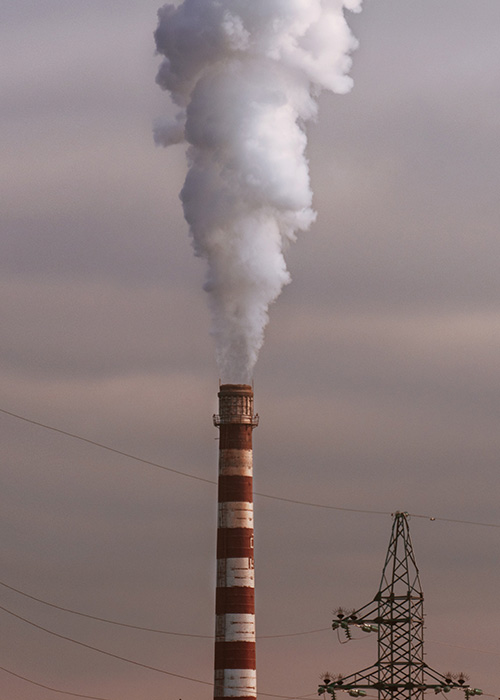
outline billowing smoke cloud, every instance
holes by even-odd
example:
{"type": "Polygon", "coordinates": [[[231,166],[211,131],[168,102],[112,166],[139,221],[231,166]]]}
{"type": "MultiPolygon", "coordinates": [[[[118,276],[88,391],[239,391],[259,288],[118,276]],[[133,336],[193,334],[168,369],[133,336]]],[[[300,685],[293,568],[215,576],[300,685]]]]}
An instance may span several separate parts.
{"type": "Polygon", "coordinates": [[[351,88],[351,80],[346,74],[351,64],[349,53],[357,46],[344,18],[344,8],[359,12],[362,0],[185,0],[180,5],[166,4],[159,11],[159,23],[155,36],[158,53],[165,55],[156,80],[169,93],[180,110],[175,121],[155,125],[155,142],[165,146],[186,141],[189,170],[181,194],[185,218],[189,224],[195,253],[209,262],[205,289],[209,295],[220,376],[224,381],[238,383],[249,382],[262,342],[270,305],[290,279],[283,255],[284,246],[314,221],[304,126],[317,115],[317,97],[324,88],[342,94],[351,88]]]}

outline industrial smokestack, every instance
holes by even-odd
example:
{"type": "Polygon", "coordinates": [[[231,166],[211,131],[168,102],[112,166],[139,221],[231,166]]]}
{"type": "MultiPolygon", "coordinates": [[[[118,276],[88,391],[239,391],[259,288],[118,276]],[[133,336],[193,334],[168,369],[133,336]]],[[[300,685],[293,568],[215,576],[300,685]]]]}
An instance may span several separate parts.
{"type": "Polygon", "coordinates": [[[219,387],[219,414],[214,416],[214,423],[220,432],[219,457],[217,556],[216,612],[214,699],[221,700],[233,697],[242,700],[256,700],[255,610],[254,593],[253,482],[252,430],[258,425],[258,416],[253,414],[253,389],[247,384],[226,384],[219,387]]]}

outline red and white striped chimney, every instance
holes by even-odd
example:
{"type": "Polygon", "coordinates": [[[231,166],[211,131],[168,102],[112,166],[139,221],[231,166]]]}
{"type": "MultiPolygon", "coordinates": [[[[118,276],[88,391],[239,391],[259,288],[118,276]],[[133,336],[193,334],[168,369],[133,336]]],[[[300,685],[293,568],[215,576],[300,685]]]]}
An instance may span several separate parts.
{"type": "Polygon", "coordinates": [[[253,391],[250,385],[226,384],[219,387],[219,414],[214,416],[214,424],[220,429],[218,501],[217,559],[215,659],[214,700],[237,698],[239,700],[256,700],[255,612],[254,595],[253,479],[252,432],[258,423],[258,416],[253,414],[253,391]]]}

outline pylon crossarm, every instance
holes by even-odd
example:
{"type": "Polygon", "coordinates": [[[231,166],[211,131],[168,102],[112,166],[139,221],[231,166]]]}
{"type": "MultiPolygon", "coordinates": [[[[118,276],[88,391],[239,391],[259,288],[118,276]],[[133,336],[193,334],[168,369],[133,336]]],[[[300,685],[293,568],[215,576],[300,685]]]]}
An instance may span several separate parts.
{"type": "Polygon", "coordinates": [[[424,674],[433,680],[444,685],[455,686],[460,687],[464,687],[463,683],[459,683],[455,681],[451,678],[432,668],[425,664],[424,667],[424,674]]]}
{"type": "Polygon", "coordinates": [[[332,679],[328,676],[324,678],[324,683],[319,686],[318,693],[320,695],[326,692],[332,695],[337,691],[347,691],[365,688],[371,688],[376,681],[377,677],[377,667],[373,665],[348,676],[338,675],[332,679]]]}
{"type": "Polygon", "coordinates": [[[428,685],[424,687],[427,689],[433,689],[436,695],[440,693],[444,694],[448,693],[452,690],[459,690],[463,692],[467,700],[473,696],[478,696],[483,695],[483,690],[476,688],[472,688],[469,686],[461,685],[457,683],[453,683],[450,685],[428,685]]]}
{"type": "Polygon", "coordinates": [[[350,640],[349,627],[357,627],[366,632],[374,632],[378,631],[377,620],[377,604],[374,600],[357,610],[351,611],[346,611],[341,608],[337,608],[336,615],[332,622],[332,630],[344,629],[346,635],[350,640]]]}
{"type": "Polygon", "coordinates": [[[463,691],[467,699],[470,697],[483,694],[483,690],[476,688],[471,688],[469,684],[465,683],[466,676],[462,674],[455,675],[453,679],[450,675],[445,675],[425,665],[424,671],[424,675],[429,677],[429,679],[433,682],[425,684],[427,689],[434,689],[435,693],[447,693],[451,690],[457,689],[463,691]]]}
{"type": "Polygon", "coordinates": [[[431,682],[409,682],[405,680],[401,682],[385,682],[378,680],[377,665],[374,665],[348,676],[339,676],[333,680],[326,678],[324,683],[319,686],[318,694],[322,694],[325,692],[332,694],[336,691],[346,691],[366,689],[371,690],[391,690],[416,689],[422,691],[434,690],[437,693],[442,692],[446,693],[453,689],[463,690],[467,697],[475,695],[480,695],[483,693],[478,689],[471,689],[469,685],[464,685],[430,669],[436,676],[430,678],[431,682]]]}

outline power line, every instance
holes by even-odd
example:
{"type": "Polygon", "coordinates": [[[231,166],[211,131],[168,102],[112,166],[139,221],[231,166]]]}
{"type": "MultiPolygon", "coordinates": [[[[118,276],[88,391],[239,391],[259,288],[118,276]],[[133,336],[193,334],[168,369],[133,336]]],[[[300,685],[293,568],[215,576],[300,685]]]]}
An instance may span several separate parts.
{"type": "Polygon", "coordinates": [[[282,634],[268,635],[256,635],[256,639],[262,640],[263,639],[268,639],[287,638],[292,637],[303,636],[313,634],[326,632],[331,630],[331,626],[327,628],[322,628],[318,629],[299,632],[282,634]]]}
{"type": "MultiPolygon", "coordinates": [[[[145,669],[173,677],[213,687],[213,683],[190,677],[172,672],[118,655],[53,631],[35,623],[19,615],[0,605],[0,610],[25,623],[54,637],[64,640],[107,656],[145,669]]],[[[295,695],[293,696],[280,695],[262,692],[258,692],[259,695],[271,698],[279,698],[283,700],[297,700],[308,697],[311,693],[300,696],[295,695]]],[[[107,700],[102,698],[95,699],[96,700],[107,700]]]]}
{"type": "Polygon", "coordinates": [[[188,478],[216,485],[217,482],[165,466],[139,457],[111,447],[76,434],[71,433],[55,427],[36,421],[27,418],[9,411],[0,408],[0,412],[33,425],[49,430],[103,449],[131,459],[135,461],[167,471],[188,478]]]}
{"type": "Polygon", "coordinates": [[[36,686],[56,693],[68,695],[74,697],[80,698],[84,698],[90,700],[109,700],[106,698],[75,693],[69,691],[57,689],[40,683],[32,680],[26,677],[0,666],[0,670],[8,674],[24,681],[28,683],[36,686]]]}
{"type": "Polygon", "coordinates": [[[58,605],[29,594],[21,590],[0,581],[0,585],[18,594],[54,609],[97,621],[122,627],[161,634],[168,635],[195,638],[213,639],[213,635],[205,635],[182,633],[153,628],[125,623],[85,613],[58,605]]]}
{"type": "Polygon", "coordinates": [[[485,654],[500,656],[500,652],[496,651],[481,649],[470,647],[453,644],[431,640],[427,640],[428,643],[460,649],[485,654]]]}
{"type": "MultiPolygon", "coordinates": [[[[215,485],[217,485],[217,481],[211,480],[165,466],[125,452],[104,444],[41,422],[33,420],[12,412],[0,408],[0,413],[4,414],[28,423],[86,443],[144,464],[158,468],[188,478],[215,485]]],[[[356,509],[325,504],[320,504],[291,499],[258,492],[254,492],[255,497],[256,496],[307,506],[352,512],[385,515],[390,515],[392,513],[376,511],[356,509]]]]}
{"type": "Polygon", "coordinates": [[[97,652],[118,660],[149,670],[173,677],[198,683],[211,686],[213,683],[179,674],[133,660],[107,651],[64,635],[55,632],[33,622],[13,612],[0,605],[0,610],[25,623],[33,627],[58,638],[97,652]]]}
{"type": "MultiPolygon", "coordinates": [[[[61,690],[40,683],[0,666],[0,671],[4,671],[4,672],[28,683],[56,693],[68,695],[74,697],[83,698],[89,700],[109,700],[106,698],[75,693],[68,691],[61,690]]],[[[274,695],[267,693],[257,692],[257,697],[259,695],[271,698],[279,698],[287,700],[303,700],[309,697],[315,697],[316,693],[310,693],[306,695],[298,696],[290,696],[274,695]]]]}
{"type": "MultiPolygon", "coordinates": [[[[188,478],[215,485],[216,481],[208,479],[166,466],[111,447],[76,434],[39,422],[0,408],[1,413],[28,423],[66,436],[86,443],[144,464],[188,478]]],[[[288,498],[260,492],[254,492],[255,496],[303,506],[363,514],[391,516],[392,512],[343,507],[329,504],[324,504],[288,498]]],[[[409,513],[410,517],[425,519],[431,521],[436,521],[495,528],[500,528],[500,524],[480,522],[409,513]]]]}
{"type": "Polygon", "coordinates": [[[463,520],[459,519],[455,519],[440,517],[434,517],[426,515],[417,514],[409,513],[410,517],[427,519],[431,521],[435,521],[455,523],[486,527],[496,528],[500,528],[499,524],[486,523],[482,522],[463,520]]]}
{"type": "MultiPolygon", "coordinates": [[[[38,682],[14,672],[4,667],[0,666],[0,671],[4,672],[28,683],[59,694],[63,694],[74,697],[83,698],[87,700],[109,700],[100,696],[93,696],[71,692],[72,691],[57,689],[52,687],[38,682]]],[[[500,653],[491,651],[466,647],[428,640],[428,643],[432,643],[452,647],[479,652],[487,654],[500,655],[500,653]]],[[[287,700],[299,700],[299,698],[292,698],[289,696],[277,696],[266,693],[257,693],[261,695],[268,697],[287,698],[287,700]]],[[[300,699],[309,697],[314,694],[300,696],[300,699]]],[[[484,695],[491,697],[497,697],[493,695],[485,693],[484,695]]],[[[290,635],[272,635],[275,636],[292,636],[290,635]]],[[[325,631],[330,628],[315,631],[325,631]]],[[[309,632],[295,634],[309,634],[309,632]]],[[[17,589],[7,586],[8,588],[17,589]]],[[[373,697],[368,695],[368,698],[373,697]]]]}
{"type": "MultiPolygon", "coordinates": [[[[27,593],[4,582],[0,581],[0,585],[7,589],[27,598],[57,610],[83,617],[89,619],[121,627],[160,634],[192,638],[208,639],[213,640],[214,635],[206,635],[176,632],[143,626],[135,625],[93,615],[58,605],[27,593]]],[[[291,633],[271,635],[258,635],[257,639],[268,639],[301,636],[322,632],[329,631],[330,628],[322,628],[313,630],[291,633]]]]}
{"type": "MultiPolygon", "coordinates": [[[[205,635],[176,632],[125,623],[104,618],[61,606],[47,601],[43,599],[27,593],[4,582],[0,581],[1,586],[31,600],[35,601],[52,608],[65,612],[101,622],[117,626],[160,634],[192,638],[213,639],[214,635],[205,635]]],[[[268,635],[257,635],[257,639],[273,639],[303,636],[331,631],[331,627],[303,631],[292,633],[287,633],[268,635]]],[[[500,656],[500,652],[469,647],[432,640],[427,640],[428,643],[498,656],[500,656]]]]}
{"type": "Polygon", "coordinates": [[[254,492],[254,496],[256,496],[304,506],[328,509],[342,511],[364,514],[369,514],[389,516],[392,514],[388,511],[379,511],[364,509],[359,509],[337,506],[326,504],[322,504],[283,497],[268,494],[260,492],[254,492]]]}

